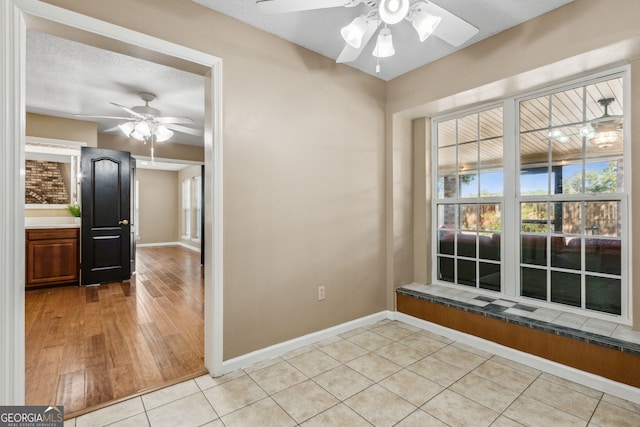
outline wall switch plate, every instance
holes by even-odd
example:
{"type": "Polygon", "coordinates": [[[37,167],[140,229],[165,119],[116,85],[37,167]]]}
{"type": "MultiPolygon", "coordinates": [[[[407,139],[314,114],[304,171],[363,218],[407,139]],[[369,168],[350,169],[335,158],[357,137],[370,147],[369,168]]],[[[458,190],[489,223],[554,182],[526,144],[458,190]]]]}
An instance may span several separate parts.
{"type": "Polygon", "coordinates": [[[325,299],[325,286],[319,286],[318,289],[318,301],[326,300],[325,299]]]}

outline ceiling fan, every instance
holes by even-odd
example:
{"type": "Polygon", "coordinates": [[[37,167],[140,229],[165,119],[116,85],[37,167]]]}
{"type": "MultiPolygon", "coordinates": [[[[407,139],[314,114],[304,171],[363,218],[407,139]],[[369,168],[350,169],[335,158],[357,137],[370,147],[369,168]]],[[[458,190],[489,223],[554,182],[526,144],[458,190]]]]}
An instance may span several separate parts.
{"type": "Polygon", "coordinates": [[[623,129],[623,115],[613,115],[609,114],[609,106],[616,101],[614,97],[598,98],[597,102],[604,110],[603,115],[590,121],[580,128],[573,132],[567,133],[557,128],[552,130],[548,133],[548,137],[561,143],[565,143],[569,141],[571,137],[583,137],[593,142],[596,148],[603,149],[611,147],[622,137],[623,129]]]}
{"type": "Polygon", "coordinates": [[[126,136],[142,141],[162,142],[167,140],[173,136],[173,131],[184,133],[196,136],[203,136],[203,131],[181,125],[183,124],[192,124],[193,120],[188,117],[175,117],[161,116],[161,111],[148,105],[157,97],[154,94],[142,91],[139,95],[146,105],[128,108],[115,102],[109,103],[120,108],[131,115],[127,117],[90,115],[75,115],[76,117],[85,118],[121,120],[125,120],[126,122],[106,131],[114,130],[119,128],[126,136]]]}
{"type": "MultiPolygon", "coordinates": [[[[264,13],[271,14],[339,7],[354,7],[363,4],[370,8],[368,12],[357,17],[349,24],[341,29],[341,34],[346,44],[335,62],[342,63],[355,61],[360,55],[380,26],[385,25],[378,33],[377,41],[372,54],[378,58],[392,56],[395,52],[392,42],[392,34],[388,26],[396,24],[404,20],[409,21],[416,31],[421,42],[425,40],[432,34],[449,44],[458,47],[478,33],[479,29],[430,1],[422,0],[256,0],[257,7],[264,13]]],[[[376,67],[376,72],[379,72],[379,62],[376,67]]]]}

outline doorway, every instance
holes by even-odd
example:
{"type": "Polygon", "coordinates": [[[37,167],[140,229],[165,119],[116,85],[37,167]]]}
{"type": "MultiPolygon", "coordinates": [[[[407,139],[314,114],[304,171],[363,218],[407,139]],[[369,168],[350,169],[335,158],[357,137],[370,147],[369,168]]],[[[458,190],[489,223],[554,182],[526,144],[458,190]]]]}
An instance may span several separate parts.
{"type": "Polygon", "coordinates": [[[24,252],[14,248],[24,247],[24,203],[23,180],[20,169],[24,156],[24,48],[26,27],[42,26],[48,31],[63,26],[66,34],[86,34],[145,52],[151,57],[195,64],[205,71],[205,164],[207,173],[205,177],[205,211],[210,212],[205,221],[206,249],[205,268],[204,315],[205,367],[214,375],[222,374],[222,158],[221,61],[216,57],[55,7],[44,3],[10,0],[3,3],[0,12],[2,23],[2,39],[10,49],[3,49],[3,65],[0,69],[0,94],[7,100],[8,112],[0,117],[0,126],[3,130],[3,171],[2,194],[6,201],[2,231],[5,237],[0,247],[6,268],[2,269],[3,288],[2,309],[5,327],[0,336],[3,347],[10,350],[2,353],[1,374],[4,380],[0,392],[0,399],[6,404],[24,404],[24,369],[25,363],[24,342],[24,252]]]}

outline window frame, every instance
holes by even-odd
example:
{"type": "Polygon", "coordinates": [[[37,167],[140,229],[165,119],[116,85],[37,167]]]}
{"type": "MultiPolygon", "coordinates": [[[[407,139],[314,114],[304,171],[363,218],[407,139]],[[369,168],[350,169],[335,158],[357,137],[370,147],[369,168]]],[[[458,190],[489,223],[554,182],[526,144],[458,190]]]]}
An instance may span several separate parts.
{"type": "Polygon", "coordinates": [[[201,186],[202,180],[200,174],[192,178],[193,182],[192,189],[194,196],[192,200],[192,206],[193,212],[195,216],[195,220],[192,225],[191,238],[192,241],[200,241],[201,237],[201,210],[202,202],[201,191],[202,187],[201,186]]]}
{"type": "Polygon", "coordinates": [[[181,206],[182,220],[181,229],[182,239],[186,240],[190,240],[191,228],[191,178],[187,178],[182,180],[182,189],[181,206]]]}
{"type": "MultiPolygon", "coordinates": [[[[631,246],[629,232],[632,226],[631,205],[631,194],[630,151],[632,142],[630,134],[631,110],[630,66],[623,66],[587,76],[551,85],[541,89],[503,98],[497,101],[437,116],[431,117],[431,193],[434,197],[431,201],[431,255],[428,261],[431,266],[431,282],[437,284],[520,301],[539,306],[630,325],[631,303],[630,292],[631,270],[630,272],[631,246]],[[520,127],[519,108],[522,101],[573,89],[619,77],[623,79],[623,126],[622,131],[624,144],[623,151],[623,192],[613,193],[563,195],[560,200],[552,199],[551,203],[568,200],[592,201],[615,200],[620,202],[621,229],[620,233],[621,245],[621,315],[568,306],[560,303],[554,303],[526,297],[520,295],[520,202],[524,200],[520,192],[520,144],[519,139],[520,127]],[[445,198],[440,200],[438,190],[439,177],[438,162],[438,123],[491,109],[501,106],[503,110],[503,173],[504,179],[502,201],[502,239],[500,262],[502,266],[501,291],[492,291],[438,280],[438,206],[449,201],[445,198]]],[[[474,197],[466,199],[458,197],[453,203],[457,205],[465,203],[493,203],[493,198],[474,197]]],[[[536,196],[527,196],[525,201],[536,200],[536,196]]],[[[549,202],[549,197],[545,196],[539,198],[549,202]]],[[[585,274],[583,265],[581,274],[585,274]]]]}

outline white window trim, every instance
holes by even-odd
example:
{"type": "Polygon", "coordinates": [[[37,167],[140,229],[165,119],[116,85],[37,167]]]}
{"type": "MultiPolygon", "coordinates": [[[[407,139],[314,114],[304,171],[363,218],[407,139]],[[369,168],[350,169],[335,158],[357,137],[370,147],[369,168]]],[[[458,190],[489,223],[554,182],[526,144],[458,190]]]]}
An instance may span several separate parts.
{"type": "Polygon", "coordinates": [[[190,177],[182,180],[181,193],[181,209],[182,219],[181,230],[182,234],[181,238],[184,240],[191,240],[191,181],[190,177]]]}
{"type": "MultiPolygon", "coordinates": [[[[434,196],[431,207],[431,260],[431,282],[439,285],[468,291],[493,297],[499,296],[527,304],[609,321],[627,325],[632,325],[632,290],[630,285],[633,279],[629,261],[632,257],[632,242],[629,236],[633,219],[630,209],[631,205],[631,175],[630,148],[632,143],[630,130],[631,112],[631,98],[630,67],[628,65],[556,84],[539,90],[505,98],[499,102],[494,102],[437,116],[431,117],[431,169],[432,173],[431,192],[434,196]],[[623,249],[621,261],[621,315],[616,315],[573,307],[557,303],[552,303],[519,295],[519,257],[507,254],[520,254],[519,234],[520,214],[518,207],[520,199],[518,195],[519,187],[518,173],[519,169],[518,118],[518,106],[521,101],[554,93],[560,90],[566,90],[617,76],[623,77],[623,107],[625,118],[623,125],[623,137],[625,142],[623,160],[624,175],[623,180],[624,192],[611,194],[610,200],[621,200],[621,214],[626,216],[626,220],[622,221],[621,242],[623,249]],[[514,177],[504,180],[502,203],[503,214],[502,233],[509,237],[501,239],[501,261],[502,265],[501,292],[455,284],[438,280],[438,222],[437,205],[442,201],[438,199],[438,156],[437,123],[490,109],[503,106],[504,177],[514,177]]],[[[468,203],[478,203],[486,199],[471,198],[468,203]]],[[[587,200],[591,197],[587,194],[578,196],[582,200],[587,200]]],[[[456,204],[466,202],[461,198],[456,200],[456,204]]],[[[486,198],[489,203],[497,198],[486,198]]]]}

